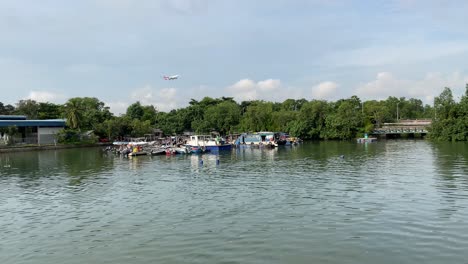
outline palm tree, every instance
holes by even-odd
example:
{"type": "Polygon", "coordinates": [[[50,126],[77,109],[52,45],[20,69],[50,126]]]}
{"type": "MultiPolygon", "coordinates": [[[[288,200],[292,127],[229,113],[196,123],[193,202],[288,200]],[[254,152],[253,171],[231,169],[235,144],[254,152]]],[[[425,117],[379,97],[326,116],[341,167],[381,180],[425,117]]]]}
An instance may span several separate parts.
{"type": "Polygon", "coordinates": [[[78,101],[75,100],[74,101],[72,97],[65,105],[65,112],[68,126],[73,129],[78,129],[80,128],[81,114],[82,111],[81,106],[78,101]]]}

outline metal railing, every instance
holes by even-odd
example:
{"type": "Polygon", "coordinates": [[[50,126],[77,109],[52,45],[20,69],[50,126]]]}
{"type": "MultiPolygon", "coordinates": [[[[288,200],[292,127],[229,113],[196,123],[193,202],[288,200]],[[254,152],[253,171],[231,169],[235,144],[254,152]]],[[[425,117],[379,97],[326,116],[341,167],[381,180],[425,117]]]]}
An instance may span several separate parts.
{"type": "Polygon", "coordinates": [[[373,134],[415,134],[419,133],[426,134],[430,132],[424,127],[394,127],[388,128],[390,127],[386,128],[381,128],[375,129],[373,130],[373,134]]]}

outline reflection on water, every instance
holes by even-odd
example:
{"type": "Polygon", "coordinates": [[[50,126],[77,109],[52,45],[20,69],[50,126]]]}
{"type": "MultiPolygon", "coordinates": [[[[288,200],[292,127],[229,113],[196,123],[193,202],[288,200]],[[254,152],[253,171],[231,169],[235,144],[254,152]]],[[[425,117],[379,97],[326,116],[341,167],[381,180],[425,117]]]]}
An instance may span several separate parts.
{"type": "Polygon", "coordinates": [[[50,178],[58,176],[66,176],[69,185],[80,185],[84,179],[95,176],[113,167],[114,157],[104,156],[100,149],[95,149],[79,149],[57,150],[34,152],[3,153],[0,157],[0,164],[3,168],[0,172],[0,177],[16,177],[20,186],[26,188],[38,184],[46,178],[50,178]]]}
{"type": "Polygon", "coordinates": [[[466,166],[466,162],[468,159],[468,144],[459,142],[457,143],[433,143],[432,147],[437,153],[437,158],[435,161],[437,164],[437,171],[439,176],[444,180],[453,184],[459,185],[463,188],[467,188],[468,174],[468,167],[466,166]]]}
{"type": "Polygon", "coordinates": [[[0,263],[464,263],[468,257],[468,209],[468,149],[465,143],[449,143],[437,144],[424,141],[401,140],[364,144],[349,142],[312,142],[297,146],[263,149],[242,148],[215,154],[172,156],[143,156],[129,159],[104,153],[99,149],[82,149],[0,154],[0,231],[2,238],[0,249],[0,263]]]}

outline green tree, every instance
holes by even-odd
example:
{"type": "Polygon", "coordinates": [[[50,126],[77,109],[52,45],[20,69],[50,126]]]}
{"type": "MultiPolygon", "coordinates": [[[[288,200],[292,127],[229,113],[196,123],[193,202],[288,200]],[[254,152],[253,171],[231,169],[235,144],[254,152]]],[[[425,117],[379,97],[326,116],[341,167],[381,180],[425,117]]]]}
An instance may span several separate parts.
{"type": "Polygon", "coordinates": [[[131,119],[136,119],[141,120],[145,112],[143,107],[139,101],[135,102],[137,103],[134,103],[127,108],[126,115],[131,119]]]}
{"type": "Polygon", "coordinates": [[[136,137],[141,137],[147,134],[151,133],[153,128],[149,120],[145,121],[141,121],[137,119],[133,119],[131,122],[131,136],[136,137]]]}
{"type": "Polygon", "coordinates": [[[446,86],[440,95],[434,99],[434,105],[435,117],[432,122],[430,130],[431,131],[430,136],[432,139],[444,141],[450,141],[463,140],[464,136],[460,135],[463,129],[463,121],[457,120],[458,111],[458,107],[453,98],[452,90],[446,86]]]}
{"type": "Polygon", "coordinates": [[[67,119],[68,124],[72,129],[89,130],[96,130],[100,124],[109,119],[113,116],[108,107],[104,103],[100,101],[96,98],[86,97],[76,97],[68,100],[63,107],[64,115],[67,119]]]}
{"type": "Polygon", "coordinates": [[[273,112],[272,115],[272,131],[290,132],[290,124],[295,121],[296,121],[299,114],[300,113],[296,111],[292,111],[280,110],[281,111],[273,112]]]}
{"type": "Polygon", "coordinates": [[[322,137],[325,139],[338,139],[347,140],[355,137],[360,129],[363,125],[363,117],[359,98],[353,96],[349,99],[345,100],[339,100],[335,105],[335,111],[331,114],[326,117],[326,127],[322,137]]]}
{"type": "Polygon", "coordinates": [[[143,106],[143,114],[141,118],[142,121],[150,121],[151,124],[155,123],[157,111],[155,107],[152,105],[146,105],[148,106],[143,106]]]}
{"type": "Polygon", "coordinates": [[[39,105],[35,100],[28,99],[26,100],[21,100],[17,103],[16,110],[16,114],[23,115],[27,116],[28,119],[37,119],[40,106],[39,105]]]}
{"type": "Polygon", "coordinates": [[[15,110],[14,106],[13,106],[9,104],[5,105],[1,102],[0,103],[0,115],[9,115],[13,114],[15,110]]]}
{"type": "Polygon", "coordinates": [[[291,122],[288,126],[288,131],[291,135],[296,136],[303,138],[317,140],[322,138],[322,133],[325,127],[325,123],[327,115],[331,114],[332,109],[330,104],[323,100],[313,100],[303,104],[300,109],[298,117],[295,121],[291,122]]]}
{"type": "Polygon", "coordinates": [[[392,115],[389,110],[386,106],[384,101],[380,101],[372,100],[370,101],[366,101],[363,106],[365,116],[365,120],[368,120],[377,127],[379,127],[387,120],[392,120],[392,115]]]}
{"type": "Polygon", "coordinates": [[[270,130],[272,121],[273,103],[269,102],[259,101],[253,101],[247,108],[241,122],[241,129],[245,131],[263,131],[270,130]]]}
{"type": "Polygon", "coordinates": [[[163,130],[164,134],[168,135],[179,134],[183,133],[187,128],[191,129],[191,122],[189,118],[187,118],[189,110],[189,108],[180,108],[182,109],[172,110],[167,113],[162,112],[158,112],[156,116],[156,124],[155,126],[163,130]]]}
{"type": "Polygon", "coordinates": [[[204,115],[204,119],[207,123],[207,126],[212,128],[218,131],[222,134],[226,134],[233,131],[238,125],[240,121],[241,112],[240,106],[236,103],[230,100],[226,100],[216,105],[211,107],[206,110],[204,115]]]}
{"type": "Polygon", "coordinates": [[[79,98],[72,98],[67,101],[64,106],[64,111],[67,121],[68,126],[72,129],[80,129],[81,122],[82,118],[82,112],[84,111],[81,106],[79,98]]]}
{"type": "Polygon", "coordinates": [[[61,111],[62,113],[61,105],[50,103],[46,102],[46,103],[41,102],[40,104],[39,102],[39,106],[37,118],[40,119],[57,119],[61,117],[61,111]]]}
{"type": "Polygon", "coordinates": [[[434,102],[436,114],[436,119],[448,119],[454,117],[455,113],[455,103],[451,89],[447,87],[445,87],[441,94],[437,97],[435,97],[434,102]]]}

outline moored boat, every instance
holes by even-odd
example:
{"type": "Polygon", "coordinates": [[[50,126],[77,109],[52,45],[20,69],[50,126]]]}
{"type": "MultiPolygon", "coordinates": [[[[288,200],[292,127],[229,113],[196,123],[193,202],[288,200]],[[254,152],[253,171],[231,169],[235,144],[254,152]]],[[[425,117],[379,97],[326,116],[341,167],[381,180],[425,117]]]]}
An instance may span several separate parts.
{"type": "Polygon", "coordinates": [[[208,135],[191,135],[186,145],[190,147],[193,151],[194,150],[198,151],[200,147],[202,150],[203,148],[207,151],[213,152],[225,150],[230,150],[232,146],[232,145],[227,143],[222,137],[218,136],[214,138],[212,136],[208,135]]]}
{"type": "Polygon", "coordinates": [[[377,142],[377,138],[369,137],[365,138],[357,138],[357,143],[370,143],[377,142]]]}
{"type": "Polygon", "coordinates": [[[279,145],[286,145],[286,137],[279,133],[264,131],[263,132],[249,133],[245,133],[240,135],[237,139],[234,144],[237,146],[245,146],[266,147],[276,147],[279,145]]]}
{"type": "Polygon", "coordinates": [[[204,153],[209,152],[206,148],[205,146],[194,146],[186,145],[190,150],[191,153],[196,154],[200,154],[204,153]]]}
{"type": "Polygon", "coordinates": [[[151,149],[150,154],[150,155],[154,156],[159,155],[165,155],[166,153],[166,149],[161,147],[162,148],[157,148],[151,149]]]}
{"type": "Polygon", "coordinates": [[[132,152],[127,155],[129,156],[139,156],[148,155],[148,152],[144,151],[140,151],[142,152],[132,152]]]}
{"type": "Polygon", "coordinates": [[[377,140],[377,138],[373,137],[368,137],[368,133],[364,134],[364,138],[357,138],[357,143],[369,143],[376,142],[377,140]]]}

